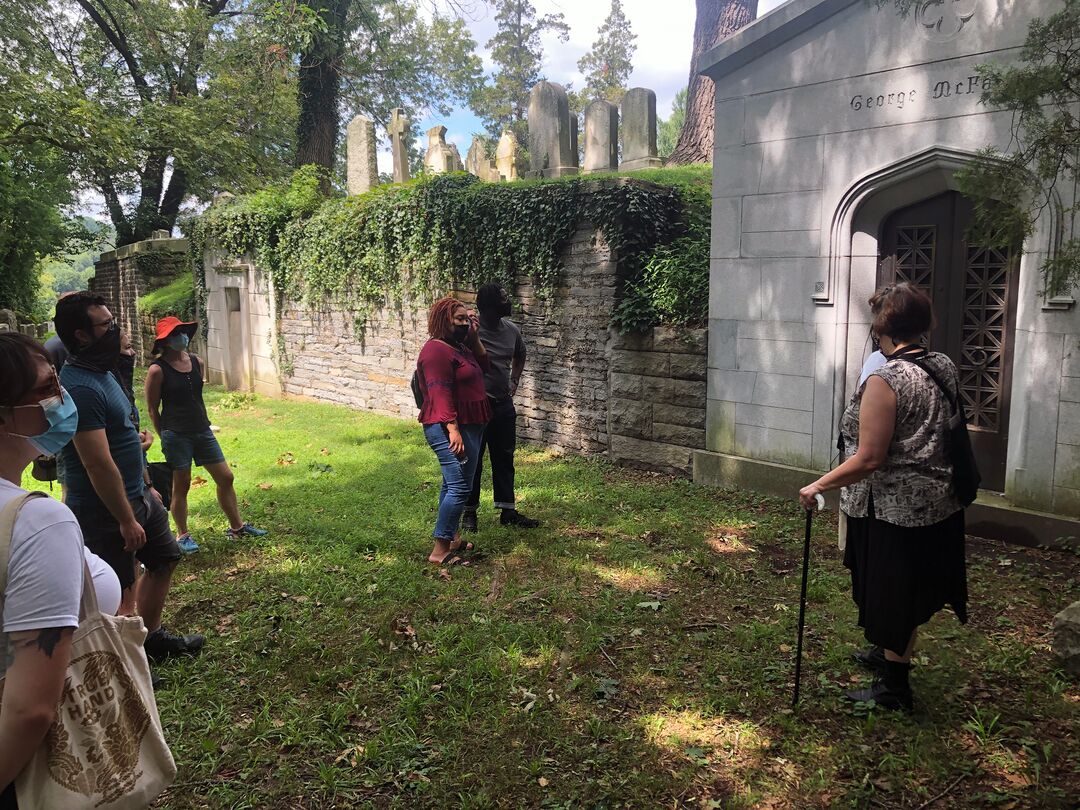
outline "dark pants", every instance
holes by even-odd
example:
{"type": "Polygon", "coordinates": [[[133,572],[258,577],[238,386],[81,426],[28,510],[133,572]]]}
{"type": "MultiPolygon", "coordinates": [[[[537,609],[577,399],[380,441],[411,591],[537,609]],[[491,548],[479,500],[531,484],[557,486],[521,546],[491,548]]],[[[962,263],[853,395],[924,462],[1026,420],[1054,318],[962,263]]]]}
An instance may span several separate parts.
{"type": "Polygon", "coordinates": [[[18,810],[18,806],[15,793],[14,782],[6,787],[0,795],[0,810],[18,810]]]}
{"type": "Polygon", "coordinates": [[[495,508],[508,509],[515,509],[514,478],[514,455],[516,447],[516,412],[512,398],[501,400],[492,400],[492,417],[485,427],[472,487],[472,492],[465,509],[475,511],[479,505],[484,453],[486,449],[490,457],[492,472],[494,502],[495,508]]]}

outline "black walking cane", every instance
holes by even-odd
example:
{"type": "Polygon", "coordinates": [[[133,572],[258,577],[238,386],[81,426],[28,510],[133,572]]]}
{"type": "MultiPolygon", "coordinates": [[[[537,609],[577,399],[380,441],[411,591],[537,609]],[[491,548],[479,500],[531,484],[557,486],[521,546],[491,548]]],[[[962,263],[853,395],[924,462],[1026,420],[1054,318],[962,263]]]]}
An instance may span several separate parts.
{"type": "MultiPolygon", "coordinates": [[[[807,596],[807,589],[813,509],[806,509],[806,515],[803,562],[797,644],[795,670],[795,682],[792,708],[797,708],[800,688],[802,651],[805,622],[805,612],[807,596]]],[[[823,497],[819,492],[816,496],[818,511],[824,509],[825,502],[823,497]]]]}

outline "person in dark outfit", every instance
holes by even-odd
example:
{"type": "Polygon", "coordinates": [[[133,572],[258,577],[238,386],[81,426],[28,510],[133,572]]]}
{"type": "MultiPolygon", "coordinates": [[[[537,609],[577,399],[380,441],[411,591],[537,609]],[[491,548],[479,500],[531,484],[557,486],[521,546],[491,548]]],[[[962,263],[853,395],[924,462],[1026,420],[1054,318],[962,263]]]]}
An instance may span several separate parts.
{"type": "Polygon", "coordinates": [[[168,524],[168,516],[156,491],[146,486],[140,437],[131,418],[132,407],[112,371],[117,366],[120,350],[120,331],[103,298],[83,292],[58,300],[54,322],[57,332],[71,356],[60,371],[60,380],[78,409],[78,427],[73,441],[63,448],[67,502],[80,525],[86,545],[114,569],[124,593],[120,613],[133,614],[136,605],[148,631],[145,647],[150,659],[196,654],[206,642],[202,635],[174,635],[160,624],[174,569],[182,555],[168,524]],[[136,559],[142,562],[147,571],[135,587],[136,559]]]}
{"type": "Polygon", "coordinates": [[[859,623],[873,647],[855,656],[880,676],[871,687],[846,694],[850,700],[874,702],[886,708],[912,709],[913,701],[908,676],[918,628],[949,604],[962,624],[967,621],[967,587],[965,553],[964,514],[952,481],[953,470],[947,447],[952,406],[931,375],[955,393],[958,387],[958,371],[949,357],[920,348],[920,340],[933,326],[932,304],[927,294],[904,282],[875,294],[870,300],[873,333],[887,361],[857,389],[842,417],[843,463],[800,491],[800,502],[810,510],[817,494],[842,486],[841,509],[848,526],[844,562],[851,572],[853,598],[858,608],[859,623]]]}
{"type": "Polygon", "coordinates": [[[523,372],[526,358],[526,347],[519,327],[510,320],[511,302],[506,292],[497,284],[485,284],[479,288],[476,301],[479,312],[479,337],[490,359],[490,367],[484,374],[485,390],[491,403],[492,415],[484,429],[472,484],[472,490],[462,521],[463,530],[477,532],[477,510],[479,506],[484,452],[488,451],[491,460],[494,506],[501,510],[500,524],[536,529],[540,521],[526,517],[515,509],[515,479],[514,456],[516,445],[516,411],[513,399],[523,372]]]}
{"type": "Polygon", "coordinates": [[[186,554],[199,550],[188,529],[187,496],[190,489],[192,462],[204,468],[216,482],[218,502],[231,524],[225,535],[232,538],[265,536],[268,532],[244,521],[240,515],[234,484],[234,476],[211,429],[202,395],[203,384],[201,363],[198,357],[187,352],[187,348],[198,327],[194,322],[181,322],[177,317],[169,316],[158,321],[154,351],[163,353],[149,368],[145,383],[145,393],[150,419],[161,438],[163,454],[173,471],[171,511],[180,536],[179,543],[186,554]]]}
{"type": "Polygon", "coordinates": [[[491,415],[491,407],[484,388],[483,375],[491,363],[477,333],[478,321],[459,301],[448,297],[435,302],[429,313],[428,328],[430,338],[420,352],[417,363],[417,378],[423,399],[418,419],[424,427],[425,437],[440,463],[443,480],[439,495],[437,520],[433,534],[435,545],[428,558],[431,563],[450,566],[470,564],[461,552],[473,550],[473,544],[461,541],[458,531],[478,462],[483,429],[491,415]]]}

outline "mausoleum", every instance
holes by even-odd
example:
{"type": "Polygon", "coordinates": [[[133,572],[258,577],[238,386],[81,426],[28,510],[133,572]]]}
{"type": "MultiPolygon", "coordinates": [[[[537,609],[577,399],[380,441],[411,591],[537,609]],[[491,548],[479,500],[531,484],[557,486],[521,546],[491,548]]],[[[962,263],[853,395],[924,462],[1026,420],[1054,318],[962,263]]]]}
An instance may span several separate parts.
{"type": "Polygon", "coordinates": [[[1037,541],[1079,532],[1068,516],[1080,516],[1080,317],[1072,297],[1045,297],[1039,267],[1074,223],[1062,219],[1060,204],[1043,212],[1029,241],[1002,249],[968,241],[971,204],[957,191],[956,173],[987,145],[1009,150],[1014,116],[983,105],[977,64],[1017,59],[1031,19],[1060,9],[1048,0],[933,0],[917,3],[907,17],[864,0],[791,0],[721,43],[702,61],[716,91],[706,449],[695,452],[696,481],[747,486],[789,495],[835,463],[837,424],[870,348],[868,298],[877,286],[901,279],[925,286],[934,299],[938,325],[931,337],[932,348],[949,353],[957,363],[986,492],[968,512],[973,534],[1023,533],[1037,541]]]}

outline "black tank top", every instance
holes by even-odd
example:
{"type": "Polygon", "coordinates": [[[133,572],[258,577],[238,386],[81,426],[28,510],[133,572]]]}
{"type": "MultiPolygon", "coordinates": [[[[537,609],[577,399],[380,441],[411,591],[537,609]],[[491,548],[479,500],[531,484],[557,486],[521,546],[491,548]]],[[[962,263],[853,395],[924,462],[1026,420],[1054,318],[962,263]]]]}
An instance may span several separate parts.
{"type": "Polygon", "coordinates": [[[163,377],[160,399],[161,403],[161,429],[187,433],[197,433],[208,429],[210,424],[202,397],[203,384],[200,364],[193,354],[190,358],[192,369],[188,372],[180,372],[163,359],[156,360],[152,365],[156,365],[162,369],[163,377]]]}

